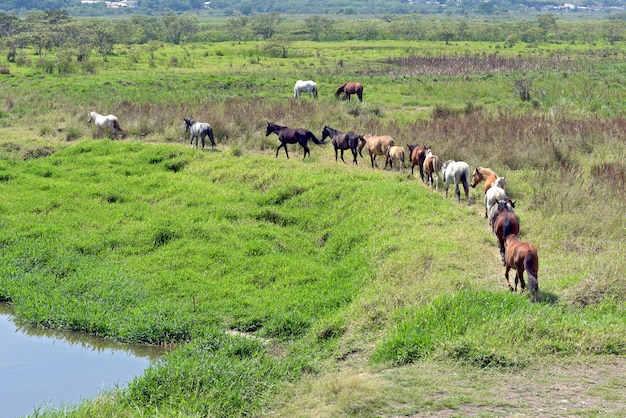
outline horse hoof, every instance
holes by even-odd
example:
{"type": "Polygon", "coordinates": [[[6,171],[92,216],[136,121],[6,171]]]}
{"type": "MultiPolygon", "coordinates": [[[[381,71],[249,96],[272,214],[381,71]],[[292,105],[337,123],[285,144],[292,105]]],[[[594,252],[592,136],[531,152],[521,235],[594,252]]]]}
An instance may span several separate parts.
{"type": "Polygon", "coordinates": [[[514,292],[514,290],[512,286],[509,286],[509,290],[512,292],[514,292]]]}

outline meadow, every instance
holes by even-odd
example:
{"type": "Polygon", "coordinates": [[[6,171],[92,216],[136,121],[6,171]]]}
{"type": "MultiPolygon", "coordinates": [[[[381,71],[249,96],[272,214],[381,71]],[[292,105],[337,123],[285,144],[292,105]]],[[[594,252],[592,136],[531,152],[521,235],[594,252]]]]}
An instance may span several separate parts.
{"type": "Polygon", "coordinates": [[[36,416],[361,416],[398,416],[621,415],[625,414],[626,294],[623,272],[626,266],[626,144],[624,43],[587,45],[460,43],[409,41],[289,42],[287,58],[273,58],[266,41],[162,44],[153,52],[140,45],[117,45],[114,55],[64,74],[40,65],[33,51],[24,51],[31,64],[4,63],[0,96],[0,300],[7,301],[21,321],[40,327],[81,330],[112,340],[165,346],[170,353],[128,386],[60,411],[36,411],[36,416]],[[324,124],[343,131],[392,135],[398,145],[428,143],[439,157],[492,168],[505,177],[521,223],[521,238],[539,247],[539,302],[507,290],[496,241],[484,218],[482,184],[471,191],[471,206],[430,188],[409,173],[370,168],[367,156],[356,166],[335,161],[332,145],[310,145],[312,157],[304,161],[298,145],[275,157],[278,138],[265,135],[266,121],[307,128],[319,136],[324,124]],[[191,149],[183,131],[183,116],[209,122],[214,127],[218,151],[191,149]],[[125,139],[94,138],[95,127],[86,123],[88,110],[116,114],[127,134],[125,139]],[[333,90],[350,78],[364,83],[364,102],[335,100],[333,90]],[[292,99],[295,80],[315,79],[320,87],[319,99],[292,99]]]}

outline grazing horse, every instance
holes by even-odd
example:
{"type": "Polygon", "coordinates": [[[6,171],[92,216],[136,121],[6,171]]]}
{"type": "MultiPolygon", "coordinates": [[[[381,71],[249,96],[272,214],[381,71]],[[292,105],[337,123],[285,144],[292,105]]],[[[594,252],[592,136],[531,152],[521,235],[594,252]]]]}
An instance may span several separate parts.
{"type": "Polygon", "coordinates": [[[426,176],[427,183],[433,188],[438,189],[439,174],[438,174],[441,169],[441,165],[440,158],[433,154],[429,146],[425,148],[426,155],[424,163],[424,172],[426,176]],[[433,181],[433,174],[434,176],[434,184],[433,181]]]}
{"type": "Polygon", "coordinates": [[[424,181],[423,164],[426,156],[425,151],[426,146],[421,145],[418,144],[414,145],[407,145],[409,155],[409,159],[411,164],[411,175],[414,176],[414,167],[417,165],[419,168],[420,174],[422,181],[424,181]]]}
{"type": "Polygon", "coordinates": [[[504,189],[500,187],[496,186],[491,186],[486,192],[484,196],[485,218],[488,218],[488,214],[493,205],[497,204],[498,201],[503,200],[507,200],[509,199],[504,189]]]}
{"type": "Polygon", "coordinates": [[[521,285],[522,293],[525,288],[525,282],[523,276],[524,271],[527,272],[529,288],[534,297],[534,302],[537,302],[538,291],[539,287],[538,282],[538,271],[539,261],[536,247],[531,243],[519,241],[516,235],[511,234],[506,237],[505,244],[505,253],[504,257],[505,263],[505,277],[510,290],[517,291],[518,280],[521,285]],[[512,268],[516,270],[515,283],[515,288],[512,287],[509,281],[509,272],[512,268]]]}
{"type": "Polygon", "coordinates": [[[385,168],[387,167],[390,148],[395,145],[394,140],[389,136],[376,136],[370,133],[360,137],[358,148],[359,153],[363,158],[362,150],[365,146],[370,156],[372,168],[375,168],[375,159],[377,155],[382,155],[386,158],[385,168]]]}
{"type": "Polygon", "coordinates": [[[117,133],[125,134],[125,131],[121,128],[119,123],[117,117],[113,115],[109,115],[103,116],[94,111],[90,111],[88,115],[88,123],[91,123],[93,121],[97,128],[98,136],[102,137],[104,129],[112,131],[117,138],[117,133]]]}
{"type": "Polygon", "coordinates": [[[506,200],[500,200],[490,208],[488,216],[489,224],[492,229],[494,225],[495,220],[501,211],[505,211],[514,212],[515,205],[515,201],[510,200],[512,199],[507,198],[506,200]]]}
{"type": "Polygon", "coordinates": [[[276,133],[281,143],[276,150],[276,157],[278,157],[278,153],[281,147],[284,147],[287,158],[289,158],[287,147],[287,144],[292,144],[299,143],[304,151],[303,159],[305,159],[308,153],[310,159],[311,157],[310,150],[307,144],[308,140],[311,139],[316,144],[323,144],[323,142],[317,139],[311,131],[301,128],[291,128],[268,122],[267,121],[266,136],[268,136],[272,133],[276,133]]]}
{"type": "Polygon", "coordinates": [[[209,136],[208,137],[211,143],[212,151],[215,147],[215,142],[214,137],[213,130],[209,123],[201,122],[196,121],[189,118],[183,118],[185,123],[185,133],[190,135],[190,144],[193,148],[194,139],[195,137],[195,148],[198,149],[198,141],[200,138],[202,149],[204,149],[205,145],[205,137],[209,136]]]}
{"type": "Polygon", "coordinates": [[[492,186],[494,182],[499,176],[493,171],[487,168],[481,167],[477,167],[474,172],[472,180],[470,185],[474,189],[480,182],[485,181],[484,191],[486,193],[488,189],[492,186]]]}
{"type": "Polygon", "coordinates": [[[363,85],[358,82],[346,82],[337,89],[335,96],[337,99],[343,92],[346,96],[348,101],[352,100],[351,99],[351,95],[356,94],[361,102],[362,102],[363,89],[363,85]]]}
{"type": "Polygon", "coordinates": [[[343,133],[325,125],[322,131],[322,141],[329,136],[332,140],[332,144],[334,148],[335,152],[336,161],[338,161],[338,150],[341,150],[341,160],[345,163],[343,156],[345,149],[350,149],[353,155],[353,163],[358,165],[357,158],[357,149],[359,142],[360,136],[353,132],[343,133]]]}
{"type": "Polygon", "coordinates": [[[301,92],[308,92],[310,97],[311,96],[317,99],[318,93],[317,83],[311,80],[304,81],[299,80],[295,83],[294,90],[294,98],[300,98],[301,92]]]}
{"type": "Polygon", "coordinates": [[[390,167],[393,171],[394,161],[398,167],[400,171],[403,171],[404,167],[405,155],[404,148],[400,146],[395,146],[395,145],[390,148],[388,157],[389,161],[390,167]]]}
{"type": "Polygon", "coordinates": [[[504,245],[506,237],[512,234],[517,235],[519,234],[519,221],[514,212],[508,211],[503,211],[499,213],[494,222],[493,230],[498,240],[501,257],[503,265],[505,265],[505,247],[504,245]]]}
{"type": "Polygon", "coordinates": [[[442,176],[446,192],[446,199],[448,196],[449,183],[454,183],[455,187],[455,193],[457,197],[457,202],[460,202],[460,195],[459,182],[463,185],[464,190],[467,201],[469,205],[469,188],[470,166],[466,163],[462,161],[447,160],[442,166],[442,176]]]}

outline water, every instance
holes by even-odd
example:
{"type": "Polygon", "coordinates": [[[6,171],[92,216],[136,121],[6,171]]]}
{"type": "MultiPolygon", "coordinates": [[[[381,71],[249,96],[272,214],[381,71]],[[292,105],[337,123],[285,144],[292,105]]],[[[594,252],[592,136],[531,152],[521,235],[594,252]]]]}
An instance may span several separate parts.
{"type": "Polygon", "coordinates": [[[36,408],[43,408],[67,406],[98,395],[104,390],[125,385],[147,368],[152,358],[156,359],[161,352],[153,348],[115,344],[87,334],[71,332],[53,332],[17,325],[6,305],[0,304],[0,416],[8,418],[12,418],[34,413],[36,408]]]}

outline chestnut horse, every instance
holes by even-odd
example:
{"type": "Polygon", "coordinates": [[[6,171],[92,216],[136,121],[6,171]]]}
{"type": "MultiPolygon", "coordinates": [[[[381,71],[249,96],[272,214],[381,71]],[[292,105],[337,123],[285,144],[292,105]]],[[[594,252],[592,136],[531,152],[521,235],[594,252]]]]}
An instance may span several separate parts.
{"type": "Polygon", "coordinates": [[[498,175],[493,171],[487,168],[481,167],[477,167],[474,172],[472,180],[470,185],[474,189],[480,182],[485,181],[484,191],[486,192],[491,187],[498,177],[498,175]]]}
{"type": "Polygon", "coordinates": [[[350,102],[352,94],[356,94],[361,102],[362,102],[363,89],[363,85],[358,82],[346,82],[337,89],[335,96],[337,99],[343,92],[350,102]]]}
{"type": "Polygon", "coordinates": [[[418,144],[413,145],[407,145],[409,160],[411,164],[411,175],[414,176],[414,167],[417,165],[419,168],[420,174],[422,181],[424,181],[423,164],[426,156],[425,153],[425,146],[418,144]]]}
{"type": "Polygon", "coordinates": [[[505,265],[505,248],[504,244],[507,237],[512,234],[517,235],[519,234],[519,221],[515,213],[511,211],[500,211],[494,222],[493,229],[494,233],[498,239],[499,247],[503,265],[505,265]]]}
{"type": "Polygon", "coordinates": [[[395,145],[393,138],[389,136],[376,136],[370,133],[360,137],[358,148],[359,153],[363,158],[362,150],[365,146],[370,156],[372,168],[375,168],[375,159],[377,155],[381,155],[385,157],[386,161],[384,169],[386,168],[389,162],[388,160],[390,148],[395,145]]]}
{"type": "Polygon", "coordinates": [[[534,297],[534,302],[537,302],[538,290],[538,269],[539,261],[536,247],[531,243],[519,241],[515,234],[511,234],[506,237],[505,244],[505,277],[510,290],[517,291],[518,280],[521,285],[522,293],[525,288],[525,282],[523,276],[524,271],[527,272],[529,288],[534,297]],[[515,288],[512,287],[509,281],[509,272],[512,268],[516,270],[515,283],[515,288]]]}
{"type": "Polygon", "coordinates": [[[439,173],[441,170],[441,162],[438,156],[432,154],[430,147],[425,147],[426,156],[424,162],[424,172],[426,175],[426,180],[429,185],[437,190],[438,190],[439,173]],[[432,178],[434,174],[434,179],[432,178]]]}

